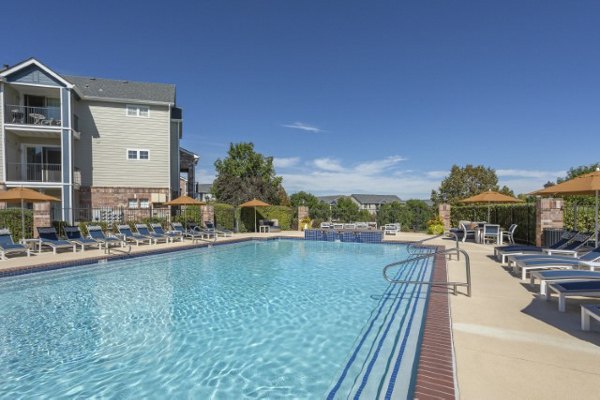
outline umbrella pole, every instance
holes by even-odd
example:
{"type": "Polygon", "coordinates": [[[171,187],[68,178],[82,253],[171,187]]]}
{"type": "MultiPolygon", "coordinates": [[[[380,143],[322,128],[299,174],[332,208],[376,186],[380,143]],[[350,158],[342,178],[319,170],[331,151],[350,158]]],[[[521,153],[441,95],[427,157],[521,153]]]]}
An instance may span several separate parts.
{"type": "Polygon", "coordinates": [[[596,235],[596,247],[598,247],[598,192],[596,189],[596,228],[594,232],[596,235]]]}
{"type": "Polygon", "coordinates": [[[488,210],[487,223],[491,223],[490,219],[491,213],[491,207],[488,203],[488,210]]]}
{"type": "Polygon", "coordinates": [[[23,242],[24,244],[25,236],[25,230],[24,211],[24,200],[22,197],[21,202],[21,206],[22,232],[22,236],[23,242]]]}
{"type": "Polygon", "coordinates": [[[255,232],[257,232],[257,214],[256,207],[254,207],[255,215],[255,232]]]}

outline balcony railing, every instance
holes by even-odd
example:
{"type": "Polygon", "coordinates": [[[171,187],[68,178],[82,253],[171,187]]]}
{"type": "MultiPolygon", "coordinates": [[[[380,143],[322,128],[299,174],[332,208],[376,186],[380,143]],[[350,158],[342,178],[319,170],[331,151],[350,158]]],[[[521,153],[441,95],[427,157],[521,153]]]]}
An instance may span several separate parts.
{"type": "Polygon", "coordinates": [[[45,126],[60,126],[61,124],[60,116],[61,112],[60,107],[31,107],[16,105],[5,105],[4,112],[4,122],[8,124],[36,125],[45,126]]]}
{"type": "Polygon", "coordinates": [[[61,182],[61,164],[35,163],[7,163],[7,181],[14,181],[39,182],[49,182],[54,183],[61,182]]]}

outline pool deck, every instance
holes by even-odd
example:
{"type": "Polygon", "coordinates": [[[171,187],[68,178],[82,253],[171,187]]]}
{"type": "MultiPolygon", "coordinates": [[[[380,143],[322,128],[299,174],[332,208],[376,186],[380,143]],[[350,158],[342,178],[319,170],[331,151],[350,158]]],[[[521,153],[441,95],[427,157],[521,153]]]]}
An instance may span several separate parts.
{"type": "MultiPolygon", "coordinates": [[[[558,312],[557,301],[544,302],[528,284],[524,284],[491,258],[494,247],[466,242],[460,246],[470,254],[473,289],[473,294],[470,298],[465,295],[449,295],[458,389],[460,399],[598,399],[598,384],[600,380],[600,323],[593,324],[591,333],[580,331],[580,301],[568,300],[566,313],[558,312]]],[[[103,251],[87,250],[83,253],[64,252],[56,255],[46,253],[30,257],[15,257],[0,262],[0,275],[22,268],[32,269],[53,263],[70,263],[84,259],[98,259],[107,258],[103,251]]],[[[285,237],[303,237],[301,231],[258,234],[237,234],[232,238],[218,238],[219,243],[251,238],[285,237]]],[[[132,246],[132,253],[173,250],[192,247],[190,241],[150,246],[132,246]]],[[[449,281],[464,281],[464,262],[448,261],[449,281]]],[[[403,233],[394,236],[386,236],[385,241],[410,241],[422,239],[427,235],[403,233]]],[[[438,239],[429,243],[451,247],[455,244],[449,240],[438,239]]],[[[435,392],[418,398],[436,398],[435,392]]],[[[449,398],[440,392],[438,398],[449,398]]],[[[591,299],[585,303],[600,303],[591,299]]]]}

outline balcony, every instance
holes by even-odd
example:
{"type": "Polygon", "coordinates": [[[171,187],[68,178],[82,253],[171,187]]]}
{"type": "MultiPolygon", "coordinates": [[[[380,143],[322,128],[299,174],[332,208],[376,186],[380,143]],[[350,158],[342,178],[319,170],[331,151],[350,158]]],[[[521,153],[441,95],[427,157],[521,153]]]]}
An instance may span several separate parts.
{"type": "Polygon", "coordinates": [[[7,180],[10,181],[36,182],[45,183],[61,183],[61,164],[37,163],[9,163],[7,165],[7,180]]]}
{"type": "Polygon", "coordinates": [[[60,107],[30,107],[18,105],[5,105],[4,112],[4,122],[7,124],[30,125],[48,127],[57,127],[61,126],[61,118],[60,120],[61,111],[60,107]]]}

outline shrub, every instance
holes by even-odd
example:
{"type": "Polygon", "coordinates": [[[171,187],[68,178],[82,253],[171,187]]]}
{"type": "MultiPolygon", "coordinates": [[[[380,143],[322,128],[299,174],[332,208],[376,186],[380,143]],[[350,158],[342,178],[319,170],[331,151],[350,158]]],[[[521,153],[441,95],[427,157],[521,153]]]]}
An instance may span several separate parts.
{"type": "Polygon", "coordinates": [[[15,241],[16,241],[23,237],[29,238],[33,238],[33,212],[30,210],[24,210],[25,231],[23,236],[22,227],[22,217],[20,208],[12,208],[0,210],[0,227],[9,229],[15,241]]]}
{"type": "Polygon", "coordinates": [[[235,208],[230,205],[222,203],[213,203],[215,220],[215,225],[226,229],[233,230],[235,229],[235,208]]]}
{"type": "Polygon", "coordinates": [[[444,231],[444,227],[443,222],[440,218],[439,216],[438,216],[428,221],[427,222],[427,233],[429,234],[438,235],[443,233],[444,231]]]}

